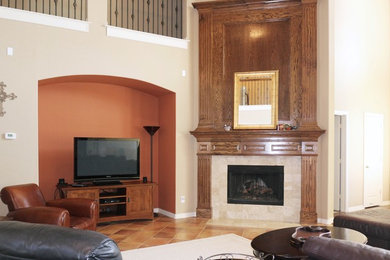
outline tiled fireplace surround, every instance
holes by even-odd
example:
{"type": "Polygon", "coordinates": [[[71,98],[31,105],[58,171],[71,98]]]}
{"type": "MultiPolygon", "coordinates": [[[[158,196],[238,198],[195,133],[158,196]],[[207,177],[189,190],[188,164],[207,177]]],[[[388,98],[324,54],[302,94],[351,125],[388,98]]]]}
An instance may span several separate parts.
{"type": "Polygon", "coordinates": [[[197,216],[209,218],[249,219],[307,223],[317,223],[316,202],[316,193],[317,139],[324,131],[312,130],[277,131],[271,130],[258,133],[240,131],[222,132],[202,132],[198,130],[191,132],[198,138],[198,197],[197,216]],[[232,205],[227,203],[227,165],[277,165],[284,166],[284,206],[247,205],[232,205]]]}
{"type": "Polygon", "coordinates": [[[211,181],[211,199],[212,217],[216,219],[241,219],[260,220],[284,222],[291,222],[298,223],[300,220],[301,186],[301,162],[300,157],[296,156],[217,156],[212,156],[211,181]],[[267,205],[227,204],[227,165],[271,165],[284,166],[284,206],[267,205]]]}

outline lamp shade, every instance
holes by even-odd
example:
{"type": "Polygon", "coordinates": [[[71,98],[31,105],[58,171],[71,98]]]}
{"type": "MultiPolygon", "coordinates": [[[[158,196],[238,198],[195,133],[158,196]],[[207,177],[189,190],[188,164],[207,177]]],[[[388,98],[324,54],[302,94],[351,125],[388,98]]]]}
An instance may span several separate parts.
{"type": "Polygon", "coordinates": [[[158,126],[144,126],[144,129],[152,136],[157,132],[160,127],[158,126]]]}

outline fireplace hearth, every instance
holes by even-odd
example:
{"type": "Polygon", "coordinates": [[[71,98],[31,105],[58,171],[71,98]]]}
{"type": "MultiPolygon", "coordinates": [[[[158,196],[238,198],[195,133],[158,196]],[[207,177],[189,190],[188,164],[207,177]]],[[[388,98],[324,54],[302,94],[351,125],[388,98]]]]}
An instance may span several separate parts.
{"type": "Polygon", "coordinates": [[[227,177],[228,197],[227,202],[230,204],[245,204],[268,205],[278,205],[282,206],[284,203],[284,167],[282,166],[243,165],[228,165],[228,179],[227,177]]]}

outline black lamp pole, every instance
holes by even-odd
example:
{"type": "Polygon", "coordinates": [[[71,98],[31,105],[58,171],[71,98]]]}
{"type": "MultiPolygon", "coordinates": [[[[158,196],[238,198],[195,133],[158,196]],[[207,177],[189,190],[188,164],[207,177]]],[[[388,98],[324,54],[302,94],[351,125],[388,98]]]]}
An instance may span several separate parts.
{"type": "Polygon", "coordinates": [[[158,126],[144,126],[144,129],[149,133],[150,137],[151,149],[150,147],[151,161],[151,172],[150,174],[151,182],[153,182],[153,136],[157,131],[160,127],[158,126]]]}

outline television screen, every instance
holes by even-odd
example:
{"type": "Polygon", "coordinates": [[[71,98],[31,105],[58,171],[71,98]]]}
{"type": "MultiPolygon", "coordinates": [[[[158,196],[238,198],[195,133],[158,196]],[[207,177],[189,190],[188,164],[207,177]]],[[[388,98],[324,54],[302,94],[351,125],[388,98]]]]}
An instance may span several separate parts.
{"type": "Polygon", "coordinates": [[[83,181],[131,179],[138,179],[140,175],[139,166],[139,148],[140,144],[139,139],[111,138],[98,138],[76,137],[74,139],[74,181],[78,182],[83,181]]]}

